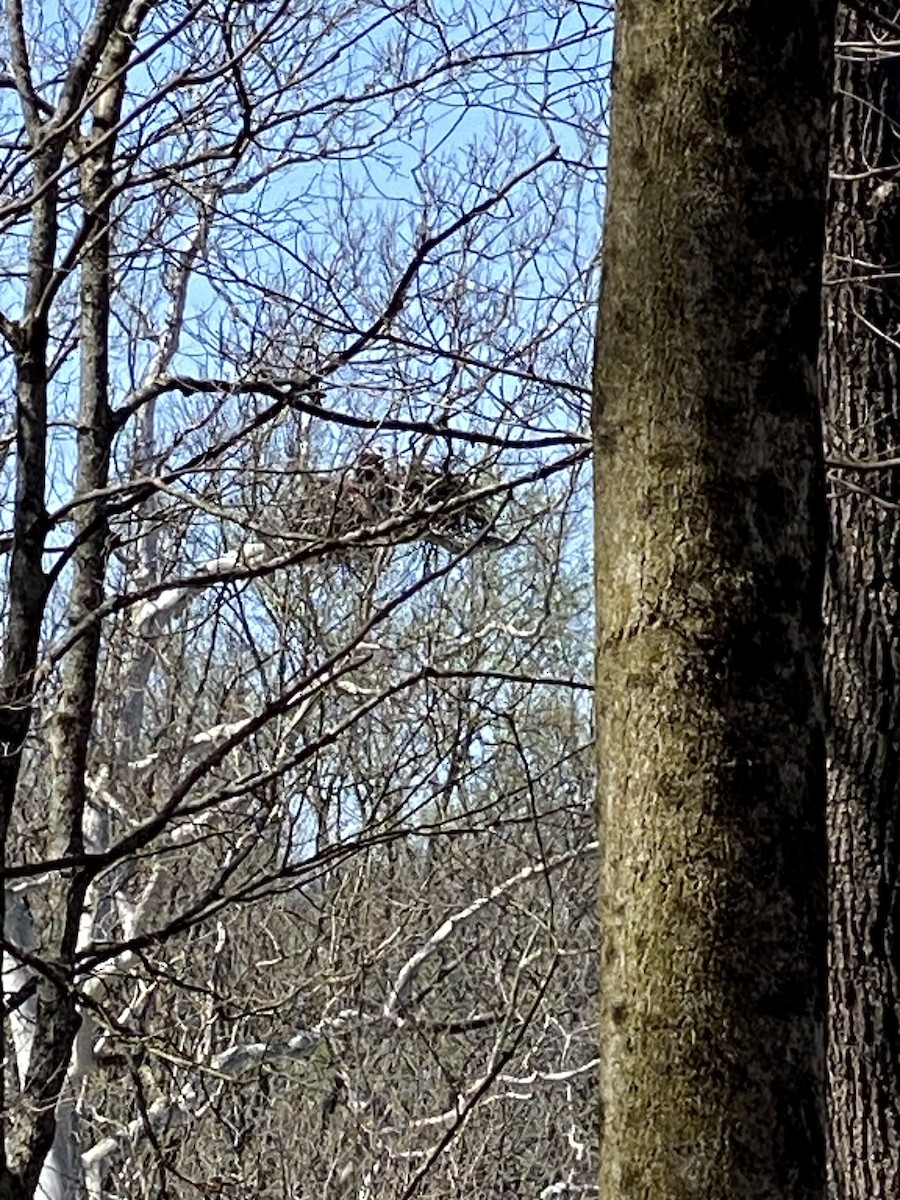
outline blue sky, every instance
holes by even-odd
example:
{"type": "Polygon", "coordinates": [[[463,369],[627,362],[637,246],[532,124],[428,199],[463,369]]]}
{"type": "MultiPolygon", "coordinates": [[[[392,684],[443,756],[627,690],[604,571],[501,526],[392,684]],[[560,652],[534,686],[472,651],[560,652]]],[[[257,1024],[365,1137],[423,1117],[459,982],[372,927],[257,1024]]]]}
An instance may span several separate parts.
{"type": "MultiPolygon", "coordinates": [[[[241,5],[244,25],[233,30],[234,46],[248,45],[273,22],[273,34],[242,61],[241,78],[218,68],[224,52],[212,17],[221,6],[209,0],[190,24],[131,72],[120,177],[128,182],[117,205],[117,271],[113,326],[114,404],[139,382],[156,349],[173,279],[197,229],[198,200],[222,175],[222,163],[190,165],[198,149],[226,147],[240,129],[240,90],[253,95],[255,114],[267,113],[271,129],[254,137],[218,202],[211,235],[193,263],[180,345],[170,369],[231,379],[262,370],[294,371],[302,353],[328,362],[376,318],[421,239],[446,227],[556,145],[561,158],[522,181],[499,203],[428,257],[388,334],[329,377],[326,402],[342,411],[412,420],[446,419],[488,433],[585,428],[584,396],[521,379],[522,372],[586,384],[601,215],[610,13],[597,4],[424,0],[394,5],[346,0],[308,12],[267,3],[241,5]],[[419,81],[414,89],[397,86],[409,76],[419,81]]],[[[78,355],[70,321],[72,289],[58,304],[51,499],[62,503],[71,490],[78,355]]],[[[94,6],[33,3],[25,8],[34,70],[49,100],[94,6]]],[[[219,408],[173,395],[159,403],[159,429],[169,465],[192,455],[217,425],[238,424],[254,407],[246,397],[219,408]]],[[[274,456],[289,454],[295,437],[318,438],[322,462],[353,452],[361,437],[323,427],[275,431],[269,445],[274,456]]],[[[14,273],[21,261],[27,224],[7,231],[3,300],[16,313],[14,273]]],[[[145,24],[138,51],[162,40],[186,6],[164,1],[145,24]]],[[[18,125],[14,93],[2,91],[0,105],[9,131],[18,125]]],[[[114,471],[131,471],[131,439],[119,439],[114,471]]],[[[80,219],[77,206],[63,216],[64,245],[80,219]]],[[[508,470],[535,462],[534,455],[507,453],[508,470]]],[[[378,438],[390,451],[407,445],[386,432],[378,438]]]]}

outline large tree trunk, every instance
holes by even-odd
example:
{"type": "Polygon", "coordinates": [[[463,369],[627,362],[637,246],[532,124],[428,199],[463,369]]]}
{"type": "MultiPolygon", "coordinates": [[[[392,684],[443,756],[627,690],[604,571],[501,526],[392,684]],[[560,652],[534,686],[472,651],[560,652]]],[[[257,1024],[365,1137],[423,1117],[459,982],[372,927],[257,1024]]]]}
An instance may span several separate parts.
{"type": "Polygon", "coordinates": [[[815,389],[833,10],[827,2],[622,0],[619,7],[595,405],[598,627],[597,713],[602,847],[601,1088],[604,1116],[600,1192],[604,1199],[809,1200],[824,1195],[823,1056],[826,872],[820,609],[825,525],[820,433],[815,389]]]}
{"type": "Polygon", "coordinates": [[[896,457],[900,448],[900,408],[898,402],[900,311],[900,138],[900,58],[875,42],[886,33],[846,7],[839,15],[821,364],[826,417],[826,449],[831,462],[830,533],[826,593],[831,937],[829,982],[828,1091],[831,1190],[837,1200],[895,1200],[900,1193],[900,846],[900,607],[900,472],[895,465],[881,470],[849,467],[896,457]]]}

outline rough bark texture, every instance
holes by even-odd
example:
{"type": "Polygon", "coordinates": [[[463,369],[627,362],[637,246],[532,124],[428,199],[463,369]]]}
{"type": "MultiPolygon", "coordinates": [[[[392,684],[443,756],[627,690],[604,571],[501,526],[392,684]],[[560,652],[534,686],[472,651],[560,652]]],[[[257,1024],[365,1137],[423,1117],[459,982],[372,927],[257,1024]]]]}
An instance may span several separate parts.
{"type": "Polygon", "coordinates": [[[830,1190],[836,1200],[895,1200],[900,1193],[900,836],[898,805],[900,782],[900,469],[853,469],[846,464],[896,458],[900,449],[900,344],[900,140],[900,65],[894,36],[846,8],[839,14],[821,359],[827,452],[830,459],[830,540],[825,598],[827,638],[826,683],[828,705],[830,886],[831,923],[828,1039],[830,1190]],[[886,36],[893,46],[878,46],[886,36]]]}
{"type": "Polygon", "coordinates": [[[597,710],[602,850],[601,1087],[604,1121],[600,1192],[604,1200],[810,1200],[824,1195],[823,1074],[826,852],[820,608],[825,525],[821,445],[815,388],[833,9],[827,2],[624,0],[619,5],[595,404],[598,625],[597,710]]]}

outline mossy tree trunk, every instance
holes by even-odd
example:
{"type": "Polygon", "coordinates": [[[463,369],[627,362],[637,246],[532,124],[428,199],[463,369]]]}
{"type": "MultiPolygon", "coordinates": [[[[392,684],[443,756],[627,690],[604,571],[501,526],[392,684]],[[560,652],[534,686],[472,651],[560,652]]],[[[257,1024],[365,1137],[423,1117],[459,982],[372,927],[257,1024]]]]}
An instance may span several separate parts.
{"type": "Polygon", "coordinates": [[[831,463],[829,496],[830,534],[825,594],[827,723],[829,758],[830,944],[828,1047],[828,1096],[831,1194],[838,1200],[895,1200],[900,1193],[900,670],[900,432],[900,98],[900,64],[894,35],[870,19],[842,6],[838,21],[821,359],[827,453],[831,463]]]}
{"type": "Polygon", "coordinates": [[[824,1195],[823,1072],[826,853],[820,609],[825,533],[824,487],[815,381],[834,10],[825,0],[692,0],[622,0],[619,5],[595,403],[598,637],[597,711],[602,850],[601,1085],[604,1119],[600,1190],[603,1200],[811,1200],[824,1195]]]}

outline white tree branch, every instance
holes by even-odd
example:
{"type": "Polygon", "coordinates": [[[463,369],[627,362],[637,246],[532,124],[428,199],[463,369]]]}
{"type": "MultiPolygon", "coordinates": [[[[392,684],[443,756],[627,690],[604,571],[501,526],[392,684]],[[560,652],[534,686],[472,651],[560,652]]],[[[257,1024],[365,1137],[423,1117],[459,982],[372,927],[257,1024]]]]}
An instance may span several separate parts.
{"type": "Polygon", "coordinates": [[[536,875],[549,873],[585,854],[597,849],[598,843],[594,840],[579,849],[557,856],[545,862],[527,866],[445,920],[431,936],[406,962],[398,973],[384,1005],[383,1013],[384,1017],[398,1024],[402,1023],[401,1007],[405,996],[425,961],[462,926],[488,905],[497,901],[536,875]]]}

